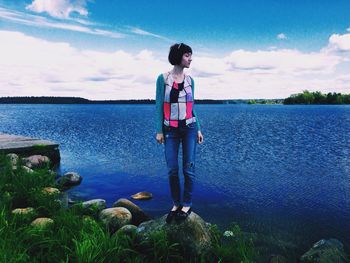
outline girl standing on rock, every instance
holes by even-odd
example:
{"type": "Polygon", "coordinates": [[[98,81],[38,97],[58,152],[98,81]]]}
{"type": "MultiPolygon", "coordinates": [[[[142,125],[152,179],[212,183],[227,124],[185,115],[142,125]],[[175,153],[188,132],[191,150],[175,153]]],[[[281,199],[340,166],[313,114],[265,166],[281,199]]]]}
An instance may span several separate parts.
{"type": "Polygon", "coordinates": [[[203,139],[198,118],[194,108],[194,81],[192,77],[184,73],[184,68],[189,68],[192,58],[192,48],[185,44],[182,43],[171,45],[168,57],[170,64],[174,66],[172,70],[158,76],[156,86],[156,110],[157,114],[156,118],[157,132],[156,139],[158,143],[165,145],[165,157],[167,165],[171,195],[173,202],[173,206],[166,218],[166,222],[170,223],[173,218],[178,222],[187,218],[192,210],[192,195],[195,176],[195,161],[196,143],[202,144],[203,139]],[[180,201],[180,187],[178,159],[179,144],[182,143],[184,184],[183,202],[180,201]]]}

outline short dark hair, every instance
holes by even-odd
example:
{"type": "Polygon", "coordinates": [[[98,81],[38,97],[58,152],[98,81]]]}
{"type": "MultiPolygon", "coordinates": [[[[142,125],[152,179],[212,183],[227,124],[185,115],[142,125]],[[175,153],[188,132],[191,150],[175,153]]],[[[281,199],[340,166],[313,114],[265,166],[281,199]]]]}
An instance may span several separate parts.
{"type": "Polygon", "coordinates": [[[192,55],[192,51],[191,47],[183,43],[178,44],[178,42],[170,47],[170,49],[168,57],[168,61],[173,65],[180,65],[181,63],[183,54],[187,53],[191,53],[192,55]]]}

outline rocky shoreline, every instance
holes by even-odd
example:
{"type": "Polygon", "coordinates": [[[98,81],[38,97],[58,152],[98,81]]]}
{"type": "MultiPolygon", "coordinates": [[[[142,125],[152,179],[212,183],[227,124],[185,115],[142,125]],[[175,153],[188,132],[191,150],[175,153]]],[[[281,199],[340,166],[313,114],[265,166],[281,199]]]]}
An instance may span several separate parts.
{"type": "MultiPolygon", "coordinates": [[[[55,195],[62,208],[68,209],[79,207],[88,213],[91,212],[98,214],[98,219],[105,227],[110,234],[123,234],[129,236],[136,236],[136,240],[141,244],[146,244],[153,232],[164,231],[167,237],[171,242],[180,244],[184,249],[183,253],[190,258],[206,258],[211,263],[213,246],[217,237],[214,233],[212,224],[203,220],[198,214],[193,211],[184,222],[179,223],[173,222],[169,224],[165,223],[166,214],[159,218],[153,218],[148,215],[138,206],[131,201],[125,198],[121,198],[114,202],[112,207],[106,207],[106,201],[102,199],[94,199],[86,201],[73,202],[69,199],[68,195],[65,191],[80,184],[83,180],[82,176],[75,172],[68,172],[62,175],[57,175],[54,171],[49,169],[49,173],[55,176],[55,185],[42,188],[42,194],[55,195]]],[[[345,253],[343,244],[337,239],[332,238],[327,240],[323,239],[315,243],[310,250],[300,256],[299,262],[350,262],[348,255],[345,253]]],[[[22,169],[29,173],[33,173],[37,169],[44,167],[51,167],[51,162],[48,156],[42,155],[31,155],[23,158],[14,153],[8,153],[6,156],[11,163],[13,172],[18,169],[22,169]]],[[[54,224],[54,220],[48,217],[36,217],[30,224],[31,226],[42,229],[54,224]]],[[[19,216],[35,215],[35,209],[32,207],[17,207],[12,210],[12,214],[19,216]]],[[[148,200],[152,198],[152,194],[148,192],[141,192],[131,196],[131,198],[148,200]]],[[[271,255],[268,262],[288,262],[284,256],[280,255],[271,255]]],[[[222,242],[235,236],[232,231],[225,231],[223,235],[220,237],[222,242]]],[[[86,220],[90,220],[87,216],[86,220]]]]}

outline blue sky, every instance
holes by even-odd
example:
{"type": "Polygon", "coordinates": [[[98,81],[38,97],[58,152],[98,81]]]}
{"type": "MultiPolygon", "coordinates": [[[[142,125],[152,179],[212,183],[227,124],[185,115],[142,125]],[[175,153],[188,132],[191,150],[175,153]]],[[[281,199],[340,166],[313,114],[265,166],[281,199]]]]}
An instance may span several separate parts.
{"type": "Polygon", "coordinates": [[[0,50],[8,60],[3,63],[3,73],[0,77],[0,96],[29,95],[81,96],[92,99],[154,98],[154,82],[158,74],[171,69],[171,65],[167,63],[167,53],[171,44],[182,41],[193,48],[193,66],[186,71],[195,78],[197,98],[281,98],[305,89],[349,93],[350,29],[350,1],[304,1],[170,1],[42,0],[20,0],[16,1],[0,0],[0,37],[7,40],[0,45],[0,50]],[[26,76],[16,81],[12,78],[19,70],[26,76]],[[214,93],[211,85],[218,85],[214,93]],[[18,48],[25,49],[17,53],[18,48]]]}

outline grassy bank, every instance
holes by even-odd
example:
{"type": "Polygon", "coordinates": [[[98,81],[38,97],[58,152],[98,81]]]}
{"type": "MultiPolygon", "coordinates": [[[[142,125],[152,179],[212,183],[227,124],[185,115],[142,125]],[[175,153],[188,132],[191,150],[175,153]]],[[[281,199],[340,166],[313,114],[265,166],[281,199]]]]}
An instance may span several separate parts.
{"type": "MultiPolygon", "coordinates": [[[[125,234],[118,232],[111,234],[98,219],[98,211],[93,209],[89,210],[83,209],[81,205],[74,206],[67,209],[63,208],[59,200],[60,194],[56,193],[49,194],[42,189],[46,187],[55,187],[55,175],[49,172],[49,167],[44,167],[39,169],[35,169],[33,173],[29,173],[18,165],[14,171],[11,164],[4,154],[0,154],[0,262],[132,262],[209,262],[208,258],[197,259],[186,258],[180,245],[176,243],[170,243],[164,231],[153,232],[147,246],[137,241],[135,234],[125,234]],[[51,218],[54,222],[44,227],[36,227],[31,225],[32,220],[39,217],[51,218]],[[14,214],[12,209],[32,207],[33,211],[27,214],[14,214]]],[[[254,262],[255,257],[252,240],[246,237],[237,225],[233,224],[227,231],[220,231],[216,225],[212,225],[211,230],[215,237],[213,241],[213,262],[254,262]]]]}

